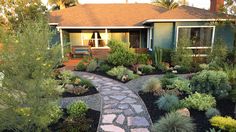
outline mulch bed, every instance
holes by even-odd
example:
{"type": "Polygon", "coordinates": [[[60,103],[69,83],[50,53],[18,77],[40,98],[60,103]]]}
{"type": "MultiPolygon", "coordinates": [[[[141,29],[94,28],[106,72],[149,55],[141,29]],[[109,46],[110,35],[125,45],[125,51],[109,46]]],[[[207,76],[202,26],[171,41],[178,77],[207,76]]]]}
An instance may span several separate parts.
{"type": "MultiPolygon", "coordinates": [[[[157,106],[155,105],[155,101],[157,101],[158,100],[160,96],[156,96],[151,93],[144,93],[140,91],[139,94],[140,98],[141,97],[145,104],[150,115],[151,119],[153,123],[157,122],[160,118],[166,114],[168,112],[162,111],[164,110],[159,110],[157,106]]],[[[205,115],[205,112],[200,111],[191,109],[190,110],[191,117],[194,119],[194,123],[197,125],[197,132],[203,132],[207,130],[209,130],[209,128],[212,128],[208,120],[205,115]]],[[[231,100],[227,99],[224,99],[217,101],[217,108],[221,113],[222,116],[229,116],[234,117],[234,104],[231,100]]]]}
{"type": "Polygon", "coordinates": [[[88,88],[90,89],[86,92],[82,94],[78,94],[80,95],[68,92],[63,92],[61,96],[64,98],[67,97],[78,97],[91,95],[96,94],[98,93],[97,89],[94,87],[90,88],[88,88]]]}
{"type": "MultiPolygon", "coordinates": [[[[85,118],[81,119],[81,118],[77,120],[80,122],[75,122],[76,126],[81,129],[83,127],[88,127],[87,129],[83,130],[78,130],[78,129],[74,132],[96,132],[97,130],[98,125],[100,116],[100,112],[98,111],[94,111],[96,110],[89,109],[86,114],[85,118]]],[[[65,121],[68,117],[68,115],[65,109],[64,110],[64,114],[62,118],[56,123],[49,126],[50,131],[55,132],[68,132],[73,130],[71,129],[75,129],[75,126],[69,126],[71,125],[65,122],[65,121]]]]}

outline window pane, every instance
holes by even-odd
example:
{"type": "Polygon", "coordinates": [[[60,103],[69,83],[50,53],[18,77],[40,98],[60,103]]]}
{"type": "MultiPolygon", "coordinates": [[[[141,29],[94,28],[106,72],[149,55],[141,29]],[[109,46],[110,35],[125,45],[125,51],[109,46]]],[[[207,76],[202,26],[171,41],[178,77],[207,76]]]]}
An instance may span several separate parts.
{"type": "Polygon", "coordinates": [[[179,28],[179,34],[178,39],[179,41],[182,37],[183,38],[187,39],[191,41],[191,47],[209,47],[211,46],[212,36],[213,28],[211,27],[194,27],[192,28],[179,28]]]}

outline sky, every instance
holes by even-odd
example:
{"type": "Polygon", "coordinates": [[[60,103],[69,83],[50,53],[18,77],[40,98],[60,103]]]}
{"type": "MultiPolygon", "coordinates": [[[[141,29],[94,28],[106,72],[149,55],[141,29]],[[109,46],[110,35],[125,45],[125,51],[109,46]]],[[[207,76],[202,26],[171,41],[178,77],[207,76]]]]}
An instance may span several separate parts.
{"type": "MultiPolygon", "coordinates": [[[[210,5],[210,0],[189,0],[189,5],[192,6],[200,8],[209,9],[210,5]]],[[[125,0],[79,0],[79,3],[83,4],[90,3],[124,3],[127,1],[125,0]]],[[[152,2],[152,0],[128,0],[129,3],[148,3],[152,2]]],[[[42,0],[42,2],[46,4],[47,2],[47,0],[42,0]]]]}

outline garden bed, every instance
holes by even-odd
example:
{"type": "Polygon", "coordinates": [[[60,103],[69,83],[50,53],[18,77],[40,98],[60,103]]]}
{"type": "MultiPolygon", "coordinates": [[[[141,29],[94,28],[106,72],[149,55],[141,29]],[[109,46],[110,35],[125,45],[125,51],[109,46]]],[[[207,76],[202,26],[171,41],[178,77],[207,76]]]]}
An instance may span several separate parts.
{"type": "Polygon", "coordinates": [[[97,130],[98,125],[100,116],[100,113],[101,112],[90,109],[86,112],[86,116],[83,118],[78,118],[77,123],[76,121],[72,123],[73,122],[67,123],[69,122],[65,121],[69,119],[69,117],[65,109],[63,111],[64,113],[62,118],[56,123],[50,126],[49,127],[50,131],[57,132],[67,132],[72,131],[87,132],[96,132],[97,130]]]}
{"type": "MultiPolygon", "coordinates": [[[[139,94],[142,99],[144,102],[150,115],[151,119],[153,123],[157,122],[158,120],[168,112],[158,109],[159,108],[155,105],[155,101],[157,101],[158,100],[160,96],[156,96],[151,93],[145,93],[140,91],[139,94]]],[[[209,130],[209,128],[212,128],[206,116],[205,117],[205,112],[200,111],[196,110],[190,109],[190,114],[194,121],[194,122],[197,126],[197,132],[203,132],[207,130],[209,130]]],[[[223,99],[218,101],[217,100],[217,104],[216,108],[220,111],[222,116],[229,116],[234,117],[234,103],[231,101],[227,99],[223,99]]]]}
{"type": "Polygon", "coordinates": [[[67,97],[78,97],[91,95],[96,94],[98,93],[97,89],[94,87],[90,88],[87,89],[89,90],[84,93],[80,94],[75,94],[67,91],[63,92],[61,96],[64,98],[67,97]]]}

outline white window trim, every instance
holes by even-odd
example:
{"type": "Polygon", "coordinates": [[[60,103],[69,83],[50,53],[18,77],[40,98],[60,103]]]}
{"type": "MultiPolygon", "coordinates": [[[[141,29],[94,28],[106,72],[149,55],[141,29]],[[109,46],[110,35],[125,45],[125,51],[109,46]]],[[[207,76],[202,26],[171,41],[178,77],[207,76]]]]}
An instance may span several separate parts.
{"type": "MultiPolygon", "coordinates": [[[[212,52],[212,50],[214,45],[215,33],[215,26],[177,26],[176,35],[176,39],[175,41],[176,51],[178,46],[179,32],[179,28],[213,28],[212,35],[211,46],[209,47],[210,46],[200,47],[186,47],[186,49],[211,49],[212,52]]],[[[197,54],[199,55],[194,55],[192,56],[199,57],[205,57],[208,55],[204,54],[197,54]]]]}
{"type": "Polygon", "coordinates": [[[152,51],[151,43],[152,41],[152,33],[153,27],[151,27],[147,29],[147,48],[150,50],[148,51],[152,51]]]}
{"type": "Polygon", "coordinates": [[[215,35],[215,26],[177,26],[176,35],[176,40],[175,41],[176,45],[175,43],[177,49],[178,44],[179,28],[213,28],[212,34],[211,47],[186,47],[189,48],[201,49],[204,48],[213,48],[214,41],[215,35]]]}

